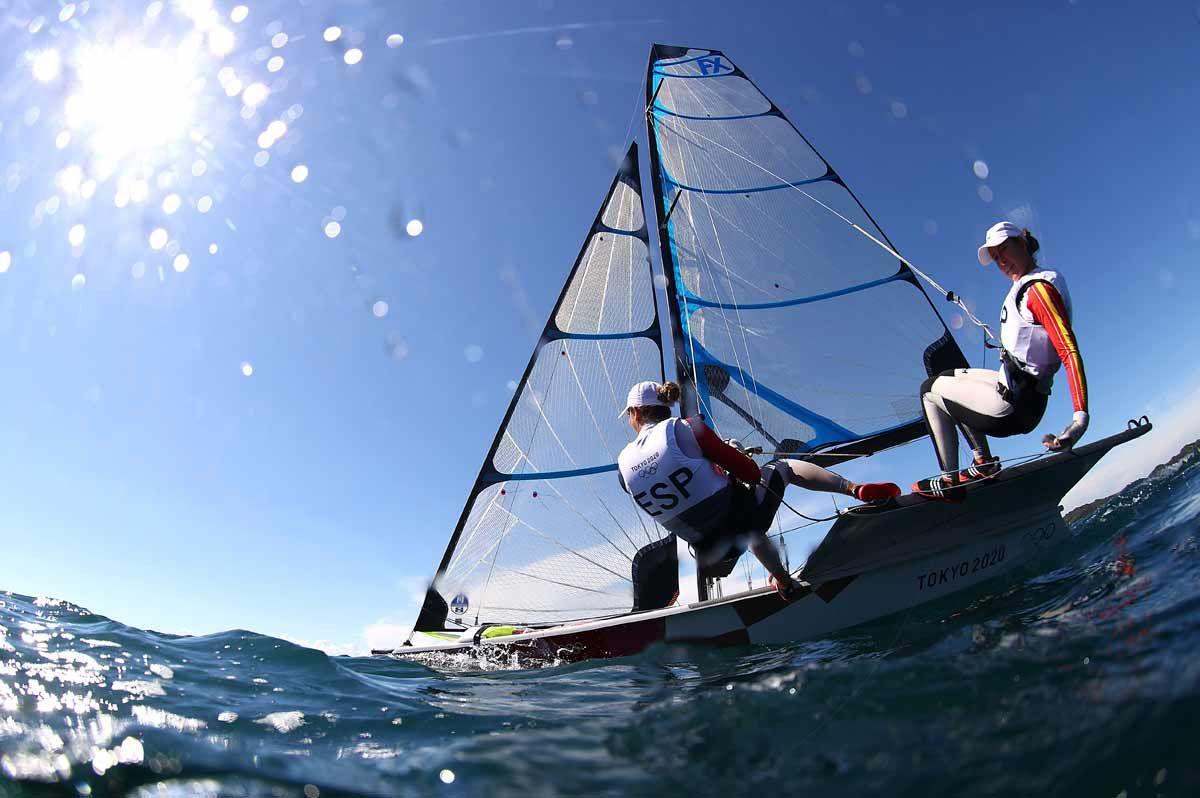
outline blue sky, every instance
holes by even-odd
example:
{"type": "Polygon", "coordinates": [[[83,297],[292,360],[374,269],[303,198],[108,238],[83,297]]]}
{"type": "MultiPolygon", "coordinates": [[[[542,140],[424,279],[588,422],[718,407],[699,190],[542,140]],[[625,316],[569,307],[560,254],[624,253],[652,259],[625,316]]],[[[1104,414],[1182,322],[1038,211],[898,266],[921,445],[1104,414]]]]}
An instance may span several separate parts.
{"type": "MultiPolygon", "coordinates": [[[[1200,286],[1200,167],[1191,144],[1200,29],[1195,4],[1013,3],[1000,10],[957,3],[536,3],[427,5],[252,2],[242,22],[229,18],[235,3],[163,4],[100,3],[71,6],[23,1],[1,22],[0,144],[0,354],[6,367],[1,402],[4,589],[67,598],[130,624],[181,633],[241,627],[302,640],[361,645],[411,621],[415,601],[439,556],[526,359],[631,133],[644,140],[640,111],[645,63],[651,41],[721,48],[740,64],[839,171],[903,253],[994,320],[1007,285],[973,258],[981,233],[996,219],[1016,215],[1042,238],[1045,262],[1070,277],[1098,437],[1144,411],[1175,415],[1145,462],[1197,434],[1194,299],[1200,286]],[[204,34],[190,63],[148,55],[139,72],[158,75],[140,95],[102,94],[92,106],[68,98],[98,90],[75,61],[91,45],[93,74],[113,44],[169,53],[195,29],[204,34]],[[244,89],[258,82],[266,89],[244,115],[244,89]]],[[[926,442],[885,460],[855,465],[847,473],[910,482],[935,466],[926,442]]],[[[1070,420],[1069,392],[1060,384],[1043,425],[1054,432],[1070,420]]],[[[1036,450],[1041,433],[996,447],[1008,455],[1036,450]]],[[[979,365],[980,338],[963,329],[962,348],[979,365]]],[[[1142,466],[1131,454],[1109,483],[1142,466]]]]}

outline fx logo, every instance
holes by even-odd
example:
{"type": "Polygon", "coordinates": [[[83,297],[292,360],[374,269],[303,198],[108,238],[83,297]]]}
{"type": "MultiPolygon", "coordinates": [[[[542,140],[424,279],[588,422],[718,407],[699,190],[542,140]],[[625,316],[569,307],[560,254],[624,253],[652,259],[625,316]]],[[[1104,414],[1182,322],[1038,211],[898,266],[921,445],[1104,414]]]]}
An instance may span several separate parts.
{"type": "Polygon", "coordinates": [[[715,56],[710,58],[701,58],[697,59],[697,63],[702,75],[708,76],[725,72],[733,71],[733,67],[722,60],[721,56],[715,56]]]}

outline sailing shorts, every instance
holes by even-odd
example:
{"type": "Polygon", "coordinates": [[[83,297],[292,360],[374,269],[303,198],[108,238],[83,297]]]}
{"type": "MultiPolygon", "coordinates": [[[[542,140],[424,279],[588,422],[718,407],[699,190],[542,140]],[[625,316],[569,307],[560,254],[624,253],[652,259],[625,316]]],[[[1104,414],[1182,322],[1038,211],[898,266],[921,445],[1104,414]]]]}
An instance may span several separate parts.
{"type": "Polygon", "coordinates": [[[735,482],[735,489],[726,527],[729,535],[738,535],[757,532],[766,532],[770,527],[780,506],[789,480],[785,473],[789,468],[787,464],[779,459],[762,465],[760,483],[752,488],[735,482]]]}

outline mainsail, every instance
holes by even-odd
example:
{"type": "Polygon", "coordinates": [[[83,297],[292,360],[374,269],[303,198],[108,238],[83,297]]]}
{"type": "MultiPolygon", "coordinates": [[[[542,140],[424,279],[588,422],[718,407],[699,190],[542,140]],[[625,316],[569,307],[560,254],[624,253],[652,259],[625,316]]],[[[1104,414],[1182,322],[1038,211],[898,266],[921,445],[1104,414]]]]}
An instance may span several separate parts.
{"type": "Polygon", "coordinates": [[[701,413],[720,434],[772,451],[794,452],[828,464],[916,439],[925,432],[916,390],[926,375],[966,365],[965,358],[910,269],[850,226],[854,223],[882,242],[887,238],[831,166],[736,64],[720,51],[654,45],[646,87],[650,155],[664,269],[674,301],[670,307],[677,365],[685,394],[685,412],[701,413]]]}
{"type": "Polygon", "coordinates": [[[663,355],[640,187],[637,148],[632,145],[608,191],[539,340],[476,481],[425,600],[415,629],[436,631],[447,624],[541,623],[624,613],[634,609],[633,569],[638,552],[648,548],[666,551],[674,564],[673,539],[644,515],[617,484],[615,458],[632,435],[621,413],[630,384],[647,379],[663,380],[663,355]]]}

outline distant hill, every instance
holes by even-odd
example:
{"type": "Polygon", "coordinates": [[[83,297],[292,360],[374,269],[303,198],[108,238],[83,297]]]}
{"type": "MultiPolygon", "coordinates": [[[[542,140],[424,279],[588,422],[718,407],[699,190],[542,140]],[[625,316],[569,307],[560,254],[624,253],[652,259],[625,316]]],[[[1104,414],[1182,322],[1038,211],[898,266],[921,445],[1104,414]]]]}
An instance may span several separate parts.
{"type": "MultiPolygon", "coordinates": [[[[1176,455],[1165,463],[1157,465],[1147,476],[1134,481],[1125,486],[1118,494],[1131,490],[1147,482],[1157,480],[1175,473],[1200,456],[1200,439],[1185,445],[1176,455]]],[[[1097,499],[1074,509],[1064,515],[1064,519],[1068,524],[1072,524],[1077,520],[1085,516],[1117,494],[1112,495],[1097,499]]]]}

